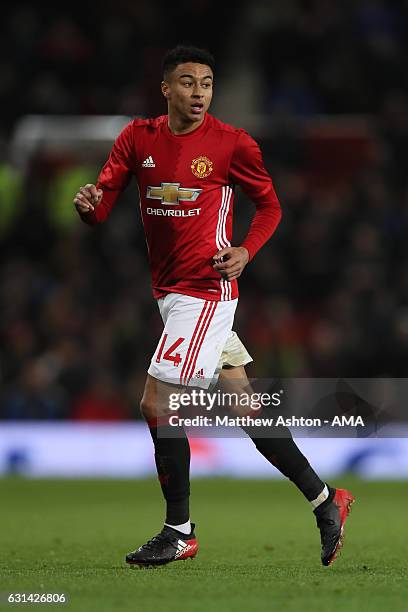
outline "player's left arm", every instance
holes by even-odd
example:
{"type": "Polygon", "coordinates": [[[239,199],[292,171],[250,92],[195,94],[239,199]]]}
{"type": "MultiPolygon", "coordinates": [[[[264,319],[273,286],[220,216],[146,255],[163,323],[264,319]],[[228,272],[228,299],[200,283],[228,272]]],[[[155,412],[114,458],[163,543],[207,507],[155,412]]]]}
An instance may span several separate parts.
{"type": "Polygon", "coordinates": [[[232,184],[238,184],[249,198],[255,203],[256,211],[247,235],[240,247],[225,247],[214,255],[214,269],[218,270],[224,278],[230,281],[240,276],[246,265],[269,239],[277,228],[282,216],[281,208],[270,175],[265,169],[261,151],[258,145],[244,130],[240,130],[230,164],[229,177],[232,184]]]}

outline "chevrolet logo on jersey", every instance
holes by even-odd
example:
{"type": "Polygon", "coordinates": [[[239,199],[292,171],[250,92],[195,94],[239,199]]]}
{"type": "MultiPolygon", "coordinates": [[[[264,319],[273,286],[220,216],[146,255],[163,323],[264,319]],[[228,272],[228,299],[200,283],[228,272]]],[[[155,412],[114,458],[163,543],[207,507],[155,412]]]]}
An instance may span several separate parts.
{"type": "Polygon", "coordinates": [[[178,204],[182,201],[193,202],[197,199],[202,190],[203,189],[195,189],[181,188],[179,183],[161,183],[161,187],[148,186],[146,196],[147,198],[160,200],[164,204],[169,204],[171,205],[178,204]]]}

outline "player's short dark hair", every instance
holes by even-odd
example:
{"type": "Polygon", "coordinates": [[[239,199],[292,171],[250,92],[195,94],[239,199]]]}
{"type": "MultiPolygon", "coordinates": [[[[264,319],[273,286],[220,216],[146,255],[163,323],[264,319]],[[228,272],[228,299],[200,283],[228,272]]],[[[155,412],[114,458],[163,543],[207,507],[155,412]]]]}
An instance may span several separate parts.
{"type": "Polygon", "coordinates": [[[192,46],[187,46],[179,45],[168,51],[163,60],[163,75],[165,79],[179,64],[190,62],[203,64],[209,66],[214,73],[215,66],[215,60],[212,54],[208,50],[199,48],[192,46]]]}

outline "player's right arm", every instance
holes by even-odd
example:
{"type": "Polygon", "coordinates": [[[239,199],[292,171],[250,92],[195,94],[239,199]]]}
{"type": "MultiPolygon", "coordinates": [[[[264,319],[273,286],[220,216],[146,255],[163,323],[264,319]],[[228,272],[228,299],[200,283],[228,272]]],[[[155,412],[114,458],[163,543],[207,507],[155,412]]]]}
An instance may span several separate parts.
{"type": "Polygon", "coordinates": [[[103,190],[98,188],[93,184],[87,184],[84,186],[80,187],[79,191],[76,195],[73,201],[76,208],[79,214],[82,215],[95,210],[95,209],[99,204],[102,199],[103,195],[103,190]]]}
{"type": "Polygon", "coordinates": [[[133,122],[130,122],[122,131],[117,138],[113,146],[108,159],[100,173],[96,185],[90,183],[80,188],[73,200],[75,207],[83,221],[92,225],[103,221],[107,218],[116,202],[119,195],[125,189],[129,182],[132,174],[134,165],[133,161],[135,152],[133,138],[133,122]]]}

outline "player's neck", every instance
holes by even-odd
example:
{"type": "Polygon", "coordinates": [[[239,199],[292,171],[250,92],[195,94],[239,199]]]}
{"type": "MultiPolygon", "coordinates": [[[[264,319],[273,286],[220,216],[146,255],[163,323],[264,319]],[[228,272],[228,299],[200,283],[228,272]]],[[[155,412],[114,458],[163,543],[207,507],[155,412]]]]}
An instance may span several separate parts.
{"type": "Polygon", "coordinates": [[[176,135],[186,134],[195,130],[199,128],[202,124],[205,118],[205,114],[200,122],[195,122],[187,121],[182,117],[173,113],[172,114],[169,109],[168,116],[168,125],[171,132],[176,135]]]}

